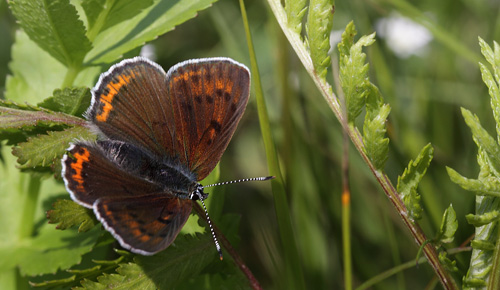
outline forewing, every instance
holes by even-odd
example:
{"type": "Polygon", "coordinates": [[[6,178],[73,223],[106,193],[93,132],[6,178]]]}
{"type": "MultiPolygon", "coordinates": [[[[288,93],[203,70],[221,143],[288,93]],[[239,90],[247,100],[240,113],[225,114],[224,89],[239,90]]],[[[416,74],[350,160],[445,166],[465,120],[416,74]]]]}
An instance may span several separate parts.
{"type": "Polygon", "coordinates": [[[103,150],[97,143],[87,142],[77,142],[70,147],[67,154],[62,158],[62,175],[67,189],[74,201],[90,209],[98,198],[108,197],[140,196],[150,193],[157,192],[161,189],[158,186],[124,170],[108,158],[103,150]]]}
{"type": "Polygon", "coordinates": [[[121,246],[135,253],[146,255],[152,255],[168,247],[175,239],[181,229],[186,222],[192,209],[192,201],[188,199],[182,199],[161,194],[152,194],[136,197],[110,198],[103,198],[98,200],[94,206],[94,212],[107,230],[120,242],[121,246]]]}
{"type": "Polygon", "coordinates": [[[141,57],[134,58],[125,60],[111,67],[107,72],[102,74],[98,82],[92,91],[92,102],[86,114],[87,119],[96,126],[105,135],[111,139],[124,141],[145,148],[159,156],[165,153],[162,145],[157,139],[157,135],[166,134],[171,135],[167,120],[172,117],[165,116],[165,108],[167,96],[166,75],[163,69],[155,63],[141,57]]]}
{"type": "Polygon", "coordinates": [[[173,116],[175,132],[174,144],[169,143],[171,139],[167,138],[161,139],[166,148],[174,148],[172,153],[181,152],[180,159],[183,163],[187,164],[188,168],[197,174],[199,180],[204,179],[213,169],[219,161],[229,142],[248,103],[250,84],[250,73],[246,67],[227,58],[212,58],[185,62],[175,66],[168,73],[169,108],[173,111],[169,114],[173,116]]]}

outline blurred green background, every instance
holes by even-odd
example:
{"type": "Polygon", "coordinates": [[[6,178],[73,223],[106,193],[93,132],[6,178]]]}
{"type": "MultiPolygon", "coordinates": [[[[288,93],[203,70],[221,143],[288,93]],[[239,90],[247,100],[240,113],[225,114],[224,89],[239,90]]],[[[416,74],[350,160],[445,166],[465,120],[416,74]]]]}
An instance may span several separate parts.
{"type": "MultiPolygon", "coordinates": [[[[479,116],[484,127],[493,133],[494,125],[486,87],[482,83],[477,61],[482,61],[477,38],[481,35],[489,44],[500,36],[500,2],[496,1],[367,1],[356,0],[336,2],[332,36],[338,36],[349,21],[353,20],[360,36],[377,31],[377,42],[366,50],[371,79],[379,88],[392,109],[389,119],[390,155],[385,170],[395,184],[410,160],[416,157],[423,146],[430,142],[435,147],[435,157],[419,189],[424,205],[424,216],[420,223],[429,238],[433,237],[438,229],[443,211],[451,202],[456,210],[459,223],[454,246],[458,246],[473,234],[473,227],[466,223],[464,216],[474,211],[474,196],[464,191],[449,180],[444,166],[452,167],[465,176],[472,178],[477,177],[476,148],[460,113],[460,107],[465,107],[479,116]],[[392,45],[398,40],[412,47],[413,29],[402,27],[403,34],[391,39],[379,22],[404,16],[414,20],[424,19],[437,29],[423,48],[414,54],[402,56],[394,52],[392,45]]],[[[340,213],[342,134],[338,122],[308,76],[281,32],[265,0],[251,0],[246,5],[273,132],[285,179],[292,219],[307,289],[338,289],[343,287],[342,253],[340,213]]],[[[418,248],[357,152],[350,150],[350,182],[352,197],[352,241],[354,284],[358,285],[383,271],[405,262],[415,259],[418,248]]],[[[269,183],[255,183],[225,186],[224,212],[240,215],[240,243],[234,246],[265,289],[279,289],[285,286],[280,246],[271,188],[269,183]]],[[[194,18],[150,43],[157,62],[165,68],[185,59],[215,56],[227,56],[249,65],[248,53],[238,1],[220,0],[194,18]]],[[[266,160],[258,122],[255,100],[252,95],[245,114],[221,162],[221,181],[267,175],[266,160]]],[[[3,0],[0,5],[0,89],[3,93],[14,34],[18,26],[3,0]]],[[[377,284],[374,289],[423,289],[433,281],[433,271],[425,263],[377,284]]],[[[463,277],[468,267],[470,252],[454,256],[463,277]]],[[[332,56],[335,67],[337,52],[334,43],[332,56]]],[[[331,71],[327,79],[333,84],[331,71]]]]}

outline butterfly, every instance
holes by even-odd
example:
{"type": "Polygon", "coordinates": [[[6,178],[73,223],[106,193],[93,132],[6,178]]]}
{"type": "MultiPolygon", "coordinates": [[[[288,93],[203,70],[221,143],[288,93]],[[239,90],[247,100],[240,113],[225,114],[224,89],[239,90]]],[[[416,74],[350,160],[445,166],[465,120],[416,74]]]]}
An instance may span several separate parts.
{"type": "MultiPolygon", "coordinates": [[[[85,114],[90,128],[99,134],[98,141],[76,141],[68,149],[62,160],[62,175],[67,190],[74,201],[83,206],[92,209],[100,222],[119,242],[123,248],[142,255],[152,255],[167,248],[174,240],[190,215],[194,200],[203,200],[208,197],[200,183],[216,166],[227,146],[245,110],[249,98],[250,82],[250,73],[247,67],[229,58],[207,58],[184,61],[170,68],[167,73],[157,64],[143,57],[136,57],[119,62],[101,75],[92,92],[92,102],[85,114]]],[[[221,247],[216,243],[219,253],[221,247]]]]}

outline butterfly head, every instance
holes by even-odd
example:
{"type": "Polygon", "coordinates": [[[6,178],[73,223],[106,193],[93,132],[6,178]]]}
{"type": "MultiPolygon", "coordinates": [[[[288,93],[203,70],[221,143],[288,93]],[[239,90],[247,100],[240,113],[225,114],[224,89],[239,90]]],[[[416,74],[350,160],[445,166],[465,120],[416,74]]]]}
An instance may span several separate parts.
{"type": "Polygon", "coordinates": [[[208,194],[203,192],[203,187],[200,183],[196,183],[194,190],[192,190],[189,196],[189,199],[194,200],[201,200],[201,201],[205,200],[208,196],[208,194]]]}

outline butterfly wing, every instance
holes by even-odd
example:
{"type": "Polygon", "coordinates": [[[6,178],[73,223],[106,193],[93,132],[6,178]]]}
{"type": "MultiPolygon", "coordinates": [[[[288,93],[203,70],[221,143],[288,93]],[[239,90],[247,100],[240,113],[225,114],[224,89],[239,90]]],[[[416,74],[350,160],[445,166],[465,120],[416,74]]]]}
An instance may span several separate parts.
{"type": "Polygon", "coordinates": [[[185,152],[184,156],[178,156],[194,172],[198,175],[198,180],[204,179],[213,169],[219,161],[237,127],[238,123],[242,116],[248,102],[250,85],[250,74],[247,68],[229,59],[223,58],[217,58],[197,61],[189,61],[175,66],[169,71],[168,84],[170,100],[174,115],[176,138],[175,148],[176,152],[185,152]]]}
{"type": "Polygon", "coordinates": [[[197,179],[202,180],[213,170],[227,146],[245,109],[249,97],[250,81],[250,73],[246,67],[228,58],[216,58],[193,60],[180,63],[173,67],[166,74],[160,66],[144,58],[138,57],[113,65],[108,72],[103,74],[93,91],[92,105],[87,112],[87,117],[103,134],[112,139],[128,142],[146,149],[158,156],[176,159],[197,174],[197,179]]]}
{"type": "Polygon", "coordinates": [[[88,208],[92,208],[97,199],[105,197],[139,196],[149,193],[157,192],[161,190],[159,186],[142,178],[130,172],[119,166],[118,162],[113,162],[106,154],[105,150],[101,145],[106,144],[112,144],[114,141],[105,141],[99,145],[98,143],[86,142],[78,142],[74,144],[68,149],[68,153],[62,158],[62,175],[67,189],[74,201],[88,208]]]}
{"type": "Polygon", "coordinates": [[[182,199],[162,194],[152,194],[135,197],[109,198],[104,198],[98,199],[94,206],[94,212],[107,230],[120,242],[121,246],[132,251],[132,252],[144,255],[152,255],[166,248],[174,241],[180,230],[186,222],[192,209],[192,201],[188,199],[182,199]]]}
{"type": "Polygon", "coordinates": [[[78,142],[70,147],[62,162],[63,167],[62,174],[68,191],[74,201],[88,208],[93,208],[96,215],[105,227],[120,243],[123,247],[140,254],[151,255],[164,249],[171,244],[188,218],[192,207],[192,200],[177,198],[174,192],[166,192],[156,184],[140,177],[139,172],[148,171],[154,164],[146,153],[124,142],[107,140],[95,142],[78,142]]]}

